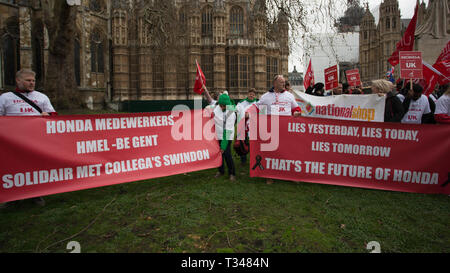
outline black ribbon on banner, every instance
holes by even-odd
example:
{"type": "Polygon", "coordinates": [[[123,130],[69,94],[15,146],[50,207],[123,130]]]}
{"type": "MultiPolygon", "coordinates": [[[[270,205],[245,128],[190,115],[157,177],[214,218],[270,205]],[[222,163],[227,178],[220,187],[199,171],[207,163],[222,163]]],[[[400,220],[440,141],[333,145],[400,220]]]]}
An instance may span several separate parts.
{"type": "Polygon", "coordinates": [[[450,173],[448,173],[448,177],[447,181],[442,184],[441,187],[446,187],[450,182],[450,173]]]}
{"type": "Polygon", "coordinates": [[[264,168],[262,164],[261,165],[262,157],[259,155],[256,156],[256,161],[257,161],[253,168],[251,169],[254,170],[258,167],[262,170],[264,170],[264,168]]]}

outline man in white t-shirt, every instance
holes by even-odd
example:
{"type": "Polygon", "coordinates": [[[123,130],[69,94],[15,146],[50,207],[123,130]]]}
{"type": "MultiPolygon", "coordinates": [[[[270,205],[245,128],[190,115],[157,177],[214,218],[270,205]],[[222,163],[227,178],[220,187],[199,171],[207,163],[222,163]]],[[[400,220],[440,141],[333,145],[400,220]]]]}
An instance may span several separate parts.
{"type": "Polygon", "coordinates": [[[428,116],[432,115],[429,102],[427,97],[422,94],[423,88],[417,84],[413,84],[413,90],[409,90],[406,96],[399,94],[397,95],[402,103],[403,103],[404,109],[408,109],[406,113],[400,123],[413,124],[417,124],[428,123],[428,116]]]}
{"type": "MultiPolygon", "coordinates": [[[[9,92],[5,93],[0,96],[0,116],[48,116],[56,113],[47,96],[39,92],[34,90],[35,86],[35,72],[27,69],[22,69],[16,73],[16,88],[15,92],[21,94],[26,98],[35,103],[36,106],[41,109],[42,112],[40,112],[20,97],[13,92],[9,92]]],[[[32,198],[32,201],[41,206],[45,206],[45,202],[42,197],[32,198]]],[[[0,208],[7,207],[9,203],[0,204],[0,208]]]]}
{"type": "MultiPolygon", "coordinates": [[[[288,92],[285,88],[285,80],[283,75],[278,75],[274,77],[273,86],[273,91],[272,89],[263,95],[258,102],[257,102],[248,110],[251,111],[253,107],[255,107],[258,112],[269,115],[292,116],[297,117],[301,117],[301,109],[298,105],[292,93],[288,92]]],[[[271,179],[267,179],[267,184],[272,184],[273,180],[271,179]]],[[[246,117],[248,117],[248,111],[246,113],[246,117]]]]}
{"type": "Polygon", "coordinates": [[[436,105],[435,115],[435,119],[437,123],[446,124],[450,124],[450,85],[447,85],[447,89],[443,95],[437,100],[436,105]]]}
{"type": "MultiPolygon", "coordinates": [[[[247,96],[247,98],[239,102],[236,107],[237,114],[238,128],[238,137],[235,141],[240,141],[241,139],[240,134],[245,134],[244,138],[245,139],[241,141],[244,141],[243,145],[247,145],[248,143],[247,137],[247,133],[249,129],[249,125],[250,121],[249,120],[245,120],[245,114],[248,109],[259,100],[256,97],[256,89],[252,88],[248,91],[247,96]],[[244,122],[244,125],[239,124],[241,121],[244,122]]],[[[245,165],[247,161],[247,155],[242,154],[241,156],[240,154],[241,161],[241,165],[245,165]]]]}
{"type": "Polygon", "coordinates": [[[297,117],[301,116],[301,109],[298,105],[296,101],[294,96],[289,92],[285,90],[285,78],[281,75],[277,75],[274,79],[273,84],[274,86],[273,91],[268,91],[261,97],[259,101],[254,104],[258,111],[262,112],[269,115],[291,116],[297,117]]]}

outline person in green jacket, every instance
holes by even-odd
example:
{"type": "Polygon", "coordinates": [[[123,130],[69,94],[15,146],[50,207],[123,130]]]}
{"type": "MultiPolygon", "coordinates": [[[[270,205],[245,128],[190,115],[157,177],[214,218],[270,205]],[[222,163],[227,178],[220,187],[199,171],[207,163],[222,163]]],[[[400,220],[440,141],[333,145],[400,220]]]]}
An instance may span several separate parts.
{"type": "Polygon", "coordinates": [[[235,107],[230,98],[227,94],[223,94],[219,96],[218,105],[214,109],[214,116],[215,126],[217,137],[219,142],[220,148],[222,155],[222,165],[220,166],[216,175],[216,178],[221,176],[225,174],[225,163],[227,164],[231,182],[236,180],[235,167],[231,152],[232,140],[234,139],[236,118],[235,107]]]}

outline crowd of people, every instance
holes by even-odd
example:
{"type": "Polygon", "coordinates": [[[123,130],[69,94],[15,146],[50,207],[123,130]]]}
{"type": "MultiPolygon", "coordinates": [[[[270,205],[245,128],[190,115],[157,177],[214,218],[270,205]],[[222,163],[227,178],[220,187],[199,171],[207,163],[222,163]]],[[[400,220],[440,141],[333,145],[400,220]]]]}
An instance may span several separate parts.
{"type": "MultiPolygon", "coordinates": [[[[428,97],[423,94],[423,86],[399,79],[396,85],[386,79],[379,79],[372,82],[370,92],[385,98],[385,109],[384,122],[393,122],[409,124],[423,124],[450,123],[450,93],[449,84],[437,86],[434,92],[428,97]]],[[[216,130],[219,132],[217,137],[223,142],[229,142],[233,140],[232,135],[224,135],[222,129],[231,122],[244,118],[248,118],[248,113],[253,105],[253,110],[258,112],[262,109],[266,109],[264,114],[289,115],[296,117],[301,116],[301,110],[294,97],[290,83],[281,75],[277,75],[274,79],[272,88],[264,94],[257,101],[255,89],[250,89],[247,98],[241,101],[237,105],[230,108],[228,92],[226,90],[218,96],[227,98],[226,105],[220,103],[221,100],[213,99],[205,86],[205,95],[210,107],[217,109],[221,109],[215,117],[216,130]],[[231,118],[224,123],[221,117],[230,114],[224,109],[234,109],[237,118],[231,118]]],[[[329,92],[325,92],[325,85],[319,82],[307,88],[305,93],[316,96],[357,95],[363,94],[360,86],[352,88],[346,83],[339,83],[338,87],[329,92]]],[[[230,180],[235,181],[235,167],[229,150],[221,149],[223,160],[228,165],[230,180]]],[[[235,149],[241,160],[242,165],[246,163],[246,153],[248,149],[243,152],[242,147],[246,145],[245,141],[235,140],[235,149]]],[[[215,177],[223,176],[225,172],[223,163],[215,177]]],[[[268,179],[266,183],[271,184],[274,180],[268,179]]],[[[248,119],[246,123],[248,128],[248,119]]]]}
{"type": "MultiPolygon", "coordinates": [[[[235,140],[235,125],[240,121],[244,120],[247,135],[249,112],[253,111],[273,115],[300,117],[302,112],[293,94],[290,83],[281,75],[276,75],[273,81],[273,87],[258,99],[256,90],[252,88],[248,92],[247,97],[235,105],[227,91],[211,95],[207,88],[203,86],[206,99],[214,116],[216,134],[223,159],[215,178],[225,175],[225,164],[227,165],[230,181],[236,181],[236,170],[232,155],[232,146],[240,157],[242,166],[246,164],[249,150],[248,135],[242,140],[235,140]]],[[[371,92],[385,97],[386,103],[384,121],[411,124],[433,124],[437,123],[450,124],[450,93],[449,84],[437,86],[435,91],[428,97],[423,94],[423,89],[421,85],[402,80],[398,80],[396,85],[384,79],[372,81],[371,92]]],[[[2,94],[0,98],[0,116],[44,116],[55,115],[56,113],[49,99],[46,95],[35,90],[35,71],[23,69],[16,73],[16,90],[2,94]]],[[[305,93],[316,96],[356,94],[363,94],[360,87],[350,89],[348,83],[339,83],[338,87],[330,92],[325,92],[323,83],[317,83],[306,89],[305,93]]],[[[45,206],[45,200],[41,197],[31,199],[40,206],[45,206]]],[[[8,207],[8,203],[2,203],[0,208],[8,207]]],[[[267,183],[272,184],[274,180],[268,179],[267,183]]]]}

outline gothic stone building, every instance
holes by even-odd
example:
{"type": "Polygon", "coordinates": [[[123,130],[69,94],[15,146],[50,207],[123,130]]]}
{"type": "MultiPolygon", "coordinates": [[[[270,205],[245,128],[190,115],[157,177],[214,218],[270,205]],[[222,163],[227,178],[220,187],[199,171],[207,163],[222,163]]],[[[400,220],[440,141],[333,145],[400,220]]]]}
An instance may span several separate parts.
{"type": "MultiPolygon", "coordinates": [[[[80,94],[90,108],[101,108],[107,103],[115,103],[130,100],[175,100],[192,99],[194,95],[192,91],[196,74],[196,62],[197,60],[206,76],[206,85],[211,92],[227,90],[233,98],[244,98],[249,88],[256,88],[260,94],[271,88],[273,75],[279,74],[288,75],[288,22],[281,12],[272,22],[269,22],[265,0],[173,0],[175,20],[179,20],[183,32],[177,39],[177,47],[169,48],[161,48],[153,36],[153,25],[149,23],[149,10],[157,10],[156,1],[132,0],[81,0],[76,21],[75,54],[75,76],[80,94]],[[275,33],[276,40],[269,40],[270,33],[275,33]]],[[[45,91],[43,84],[48,56],[48,41],[39,2],[35,0],[0,0],[1,67],[0,90],[10,90],[15,85],[14,78],[15,72],[22,68],[30,68],[37,72],[37,86],[45,91]]]]}
{"type": "MultiPolygon", "coordinates": [[[[373,80],[377,79],[384,78],[386,73],[391,67],[388,60],[396,48],[396,44],[401,40],[410,20],[405,19],[401,19],[399,7],[397,0],[383,0],[379,8],[379,20],[377,24],[373,15],[366,5],[366,11],[360,26],[360,56],[361,78],[363,82],[368,83],[373,80]]],[[[417,0],[417,4],[419,4],[418,17],[416,28],[415,51],[422,51],[423,59],[428,63],[433,64],[448,41],[450,32],[450,26],[449,5],[448,0],[431,0],[427,8],[424,2],[421,3],[417,0]]],[[[399,78],[399,69],[397,65],[394,77],[399,78]]]]}

